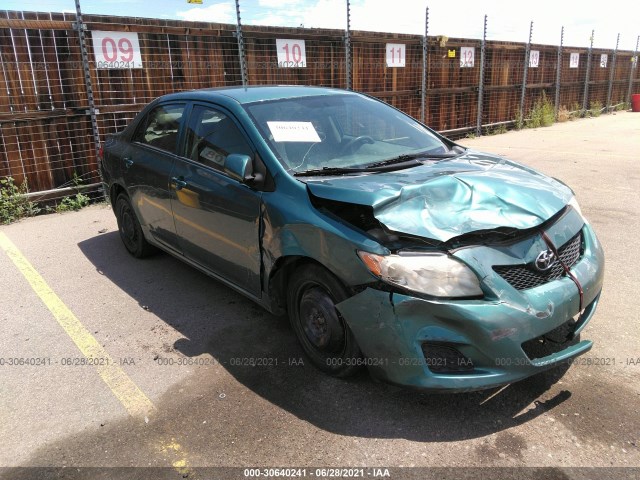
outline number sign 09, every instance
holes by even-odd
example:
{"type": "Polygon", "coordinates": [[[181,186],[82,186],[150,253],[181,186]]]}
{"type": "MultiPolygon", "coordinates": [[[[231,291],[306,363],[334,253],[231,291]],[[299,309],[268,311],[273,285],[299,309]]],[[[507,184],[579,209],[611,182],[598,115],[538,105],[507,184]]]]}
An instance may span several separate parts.
{"type": "Polygon", "coordinates": [[[121,69],[142,68],[142,63],[139,42],[137,33],[123,32],[92,31],[92,36],[95,60],[97,69],[121,69]]]}

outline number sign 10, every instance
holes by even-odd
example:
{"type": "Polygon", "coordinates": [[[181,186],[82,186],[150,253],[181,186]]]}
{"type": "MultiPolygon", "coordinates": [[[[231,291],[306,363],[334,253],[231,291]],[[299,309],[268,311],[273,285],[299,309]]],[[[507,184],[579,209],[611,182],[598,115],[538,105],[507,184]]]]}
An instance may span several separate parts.
{"type": "Polygon", "coordinates": [[[305,40],[293,39],[276,39],[278,66],[282,68],[302,68],[306,67],[306,57],[305,40]]]}
{"type": "Polygon", "coordinates": [[[406,45],[402,44],[396,44],[386,43],[386,67],[406,67],[406,45]]]}
{"type": "Polygon", "coordinates": [[[100,31],[91,31],[92,36],[94,53],[97,69],[119,69],[142,68],[140,48],[137,33],[128,32],[100,31]]]}

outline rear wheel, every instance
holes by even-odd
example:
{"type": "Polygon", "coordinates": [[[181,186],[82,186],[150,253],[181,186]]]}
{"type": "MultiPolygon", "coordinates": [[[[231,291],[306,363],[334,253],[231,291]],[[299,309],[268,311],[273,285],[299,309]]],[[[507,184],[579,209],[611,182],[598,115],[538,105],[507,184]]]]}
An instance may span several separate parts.
{"type": "Polygon", "coordinates": [[[288,302],[288,311],[291,324],[305,352],[315,367],[328,374],[338,377],[352,376],[362,368],[362,355],[353,335],[335,305],[348,298],[347,291],[337,278],[319,265],[306,265],[297,271],[289,285],[288,302]]]}
{"type": "Polygon", "coordinates": [[[137,258],[141,258],[146,257],[156,252],[156,248],[149,244],[144,237],[141,226],[126,194],[120,193],[117,198],[115,205],[115,210],[120,236],[123,243],[128,252],[137,258]]]}

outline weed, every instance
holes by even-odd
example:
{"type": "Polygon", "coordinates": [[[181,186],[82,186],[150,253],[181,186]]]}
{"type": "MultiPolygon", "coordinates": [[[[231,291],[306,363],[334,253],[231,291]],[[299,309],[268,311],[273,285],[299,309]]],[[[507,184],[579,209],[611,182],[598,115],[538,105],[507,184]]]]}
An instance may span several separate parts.
{"type": "Polygon", "coordinates": [[[30,202],[25,195],[28,191],[28,186],[26,180],[18,187],[12,177],[6,177],[0,181],[0,223],[6,224],[11,223],[25,217],[35,216],[41,211],[35,202],[30,202]]]}
{"type": "Polygon", "coordinates": [[[582,117],[582,110],[578,102],[574,102],[571,106],[570,111],[571,120],[582,117]]]}
{"type": "Polygon", "coordinates": [[[538,99],[529,113],[529,118],[525,122],[526,127],[531,128],[545,127],[553,124],[555,120],[555,113],[553,105],[547,98],[543,90],[542,97],[538,99]]]}
{"type": "Polygon", "coordinates": [[[565,122],[571,120],[572,120],[571,112],[564,106],[563,106],[559,108],[558,112],[557,121],[560,122],[565,122]]]}
{"type": "Polygon", "coordinates": [[[594,117],[598,117],[602,113],[603,107],[603,103],[597,100],[590,103],[590,108],[589,112],[590,116],[594,117]]]}
{"type": "Polygon", "coordinates": [[[469,131],[465,136],[465,138],[472,139],[476,138],[477,136],[475,132],[473,131],[469,131]]]}
{"type": "Polygon", "coordinates": [[[89,205],[90,199],[88,196],[79,192],[74,196],[64,197],[61,202],[57,205],[56,210],[58,213],[70,211],[76,211],[81,209],[89,205]]]}

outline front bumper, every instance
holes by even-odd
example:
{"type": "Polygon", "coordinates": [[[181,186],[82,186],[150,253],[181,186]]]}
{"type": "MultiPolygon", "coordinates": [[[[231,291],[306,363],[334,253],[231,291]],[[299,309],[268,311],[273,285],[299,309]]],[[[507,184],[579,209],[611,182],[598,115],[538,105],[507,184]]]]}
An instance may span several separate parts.
{"type": "MultiPolygon", "coordinates": [[[[577,337],[595,313],[601,291],[604,273],[604,256],[601,246],[589,224],[582,228],[584,239],[584,254],[571,270],[583,288],[583,314],[579,323],[572,326],[571,321],[579,316],[579,292],[574,282],[566,276],[535,288],[518,291],[496,274],[488,273],[488,266],[504,255],[514,257],[514,251],[525,249],[519,259],[540,251],[536,240],[528,240],[501,250],[483,246],[460,250],[454,254],[467,263],[482,279],[485,298],[481,300],[442,300],[418,298],[407,294],[392,293],[368,288],[336,306],[350,327],[367,360],[371,374],[390,383],[442,391],[460,391],[484,389],[514,382],[556,366],[590,350],[593,342],[587,340],[577,341],[577,337]],[[436,371],[426,358],[422,348],[424,343],[452,346],[474,364],[472,370],[446,373],[436,371]],[[547,356],[530,359],[522,345],[566,325],[570,325],[571,338],[547,356]]],[[[557,246],[577,231],[570,226],[579,220],[569,217],[568,225],[551,227],[548,232],[557,246]]]]}

